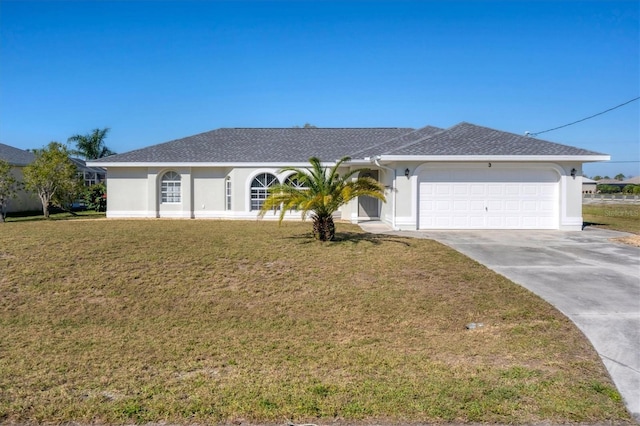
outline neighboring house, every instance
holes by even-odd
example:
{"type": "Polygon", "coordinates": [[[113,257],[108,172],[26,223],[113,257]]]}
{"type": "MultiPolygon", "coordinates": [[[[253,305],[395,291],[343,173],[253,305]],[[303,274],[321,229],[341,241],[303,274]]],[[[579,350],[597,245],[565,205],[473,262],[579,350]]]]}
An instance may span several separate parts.
{"type": "MultiPolygon", "coordinates": [[[[608,155],[466,123],[461,123],[445,130],[429,126],[420,129],[400,128],[223,128],[125,153],[87,162],[87,166],[107,168],[108,217],[159,217],[255,219],[271,185],[277,182],[286,182],[291,174],[278,172],[284,166],[306,167],[310,156],[321,158],[328,167],[344,156],[352,157],[347,168],[369,168],[368,174],[386,185],[386,204],[366,196],[352,201],[340,210],[338,217],[355,223],[364,220],[379,219],[398,229],[547,229],[580,230],[582,226],[582,163],[609,160],[608,155]]],[[[286,217],[299,218],[299,213],[292,212],[286,217]]],[[[277,215],[266,214],[266,218],[277,219],[277,215]]]]}
{"type": "Polygon", "coordinates": [[[596,180],[597,185],[604,185],[617,187],[621,190],[628,184],[623,181],[614,179],[601,179],[597,181],[596,180]]]}
{"type": "Polygon", "coordinates": [[[583,176],[582,179],[582,190],[583,194],[595,194],[597,191],[597,181],[594,180],[583,176]]]}
{"type": "Polygon", "coordinates": [[[86,165],[86,161],[78,158],[69,158],[74,163],[78,170],[78,175],[82,177],[84,182],[85,186],[90,186],[99,183],[106,181],[106,171],[104,168],[96,167],[89,167],[86,165]]]}
{"type": "Polygon", "coordinates": [[[640,176],[636,176],[623,180],[622,182],[625,186],[628,185],[640,185],[640,176]]]}
{"type": "MultiPolygon", "coordinates": [[[[12,174],[19,182],[23,182],[23,168],[35,159],[34,153],[16,148],[0,143],[0,159],[7,161],[12,166],[12,174]]],[[[9,202],[7,210],[8,213],[16,212],[41,210],[42,206],[38,196],[22,189],[19,189],[16,197],[9,202]]]]}
{"type": "Polygon", "coordinates": [[[640,185],[640,176],[635,176],[637,177],[632,177],[624,180],[608,179],[603,179],[596,181],[597,185],[604,185],[618,187],[621,191],[628,185],[640,185]]]}

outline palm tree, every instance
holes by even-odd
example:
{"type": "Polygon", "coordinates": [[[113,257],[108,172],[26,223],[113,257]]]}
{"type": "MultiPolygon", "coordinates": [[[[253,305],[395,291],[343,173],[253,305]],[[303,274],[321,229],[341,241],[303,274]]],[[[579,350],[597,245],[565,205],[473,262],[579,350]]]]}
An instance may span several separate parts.
{"type": "Polygon", "coordinates": [[[105,142],[106,136],[110,129],[107,128],[102,129],[94,129],[90,134],[84,135],[77,134],[68,138],[68,142],[76,143],[77,149],[71,151],[72,154],[80,156],[87,160],[90,160],[105,157],[116,153],[106,147],[105,142]]]}
{"type": "Polygon", "coordinates": [[[259,213],[262,218],[268,211],[280,209],[280,223],[283,219],[287,210],[299,210],[304,221],[310,211],[313,224],[313,237],[322,241],[329,241],[335,238],[335,226],[332,215],[343,205],[356,197],[365,196],[373,197],[385,202],[384,186],[371,177],[360,177],[353,179],[351,177],[367,169],[358,169],[349,171],[343,175],[338,174],[338,170],[344,163],[350,161],[349,157],[341,158],[331,169],[323,168],[318,158],[314,157],[309,159],[311,167],[304,169],[290,167],[282,168],[280,172],[294,171],[287,183],[274,185],[269,190],[269,194],[259,213]]]}

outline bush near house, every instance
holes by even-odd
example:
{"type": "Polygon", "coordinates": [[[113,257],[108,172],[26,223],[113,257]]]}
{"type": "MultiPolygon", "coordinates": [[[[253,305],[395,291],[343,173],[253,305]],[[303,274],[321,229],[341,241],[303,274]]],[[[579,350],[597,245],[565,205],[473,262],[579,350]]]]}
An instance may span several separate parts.
{"type": "Polygon", "coordinates": [[[106,210],[107,197],[106,194],[106,185],[103,183],[97,183],[86,188],[84,199],[87,209],[93,210],[97,212],[105,212],[106,210]]]}

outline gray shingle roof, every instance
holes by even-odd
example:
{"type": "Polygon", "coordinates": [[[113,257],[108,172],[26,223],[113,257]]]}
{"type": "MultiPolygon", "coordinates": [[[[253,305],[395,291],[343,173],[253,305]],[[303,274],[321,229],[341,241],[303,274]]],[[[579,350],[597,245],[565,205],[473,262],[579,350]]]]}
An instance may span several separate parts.
{"type": "Polygon", "coordinates": [[[388,150],[381,154],[392,155],[448,155],[481,155],[508,156],[519,155],[526,156],[530,155],[537,156],[560,155],[604,155],[596,152],[529,137],[492,129],[464,122],[450,128],[398,148],[388,150]]]}
{"type": "Polygon", "coordinates": [[[443,129],[432,126],[425,126],[425,127],[406,133],[398,137],[368,147],[362,150],[354,152],[350,155],[354,158],[372,157],[379,154],[411,144],[442,131],[443,129]]]}
{"type": "Polygon", "coordinates": [[[15,166],[24,166],[29,164],[35,159],[35,155],[33,153],[0,143],[0,158],[15,166]]]}
{"type": "Polygon", "coordinates": [[[416,130],[409,128],[223,128],[144,148],[91,161],[91,164],[108,163],[305,163],[313,155],[328,163],[348,155],[357,160],[378,155],[401,156],[576,156],[604,155],[599,153],[556,143],[492,129],[463,122],[446,130],[428,126],[416,130]]]}
{"type": "Polygon", "coordinates": [[[270,162],[274,163],[299,162],[307,162],[310,157],[315,156],[324,161],[333,161],[365,148],[391,139],[412,131],[412,128],[222,128],[211,131],[149,147],[92,161],[92,163],[127,162],[218,162],[241,163],[270,162]]]}

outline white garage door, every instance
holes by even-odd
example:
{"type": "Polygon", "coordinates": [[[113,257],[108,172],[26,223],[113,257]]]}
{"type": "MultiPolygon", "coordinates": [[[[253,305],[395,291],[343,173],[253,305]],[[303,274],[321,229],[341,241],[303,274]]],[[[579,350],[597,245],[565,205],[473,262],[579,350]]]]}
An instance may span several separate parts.
{"type": "Polygon", "coordinates": [[[558,174],[550,169],[501,169],[496,167],[472,169],[459,167],[444,169],[431,169],[423,172],[419,177],[419,229],[557,229],[559,220],[559,205],[558,174]]]}

